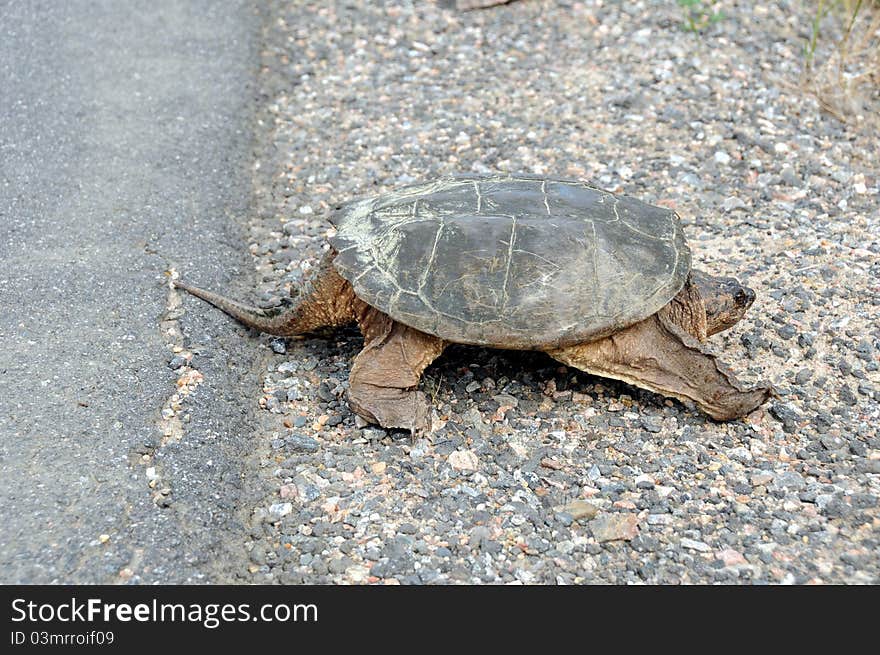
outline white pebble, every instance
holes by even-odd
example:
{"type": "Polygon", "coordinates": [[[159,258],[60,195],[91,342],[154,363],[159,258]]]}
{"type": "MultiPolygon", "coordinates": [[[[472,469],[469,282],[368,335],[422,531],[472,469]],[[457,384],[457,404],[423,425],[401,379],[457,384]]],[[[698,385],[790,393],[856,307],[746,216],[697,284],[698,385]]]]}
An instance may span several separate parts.
{"type": "Polygon", "coordinates": [[[290,514],[293,509],[293,505],[289,501],[284,503],[278,503],[272,504],[269,508],[270,514],[279,518],[283,517],[290,514]]]}
{"type": "Polygon", "coordinates": [[[748,206],[740,199],[734,196],[732,196],[725,199],[722,204],[722,209],[726,212],[730,212],[739,209],[744,209],[748,206]]]}
{"type": "Polygon", "coordinates": [[[451,453],[448,458],[448,462],[453,469],[460,470],[467,470],[476,471],[479,465],[479,461],[476,454],[469,450],[458,450],[451,453]]]}
{"type": "Polygon", "coordinates": [[[704,542],[690,539],[686,538],[682,538],[680,542],[683,547],[701,552],[707,552],[711,550],[710,546],[704,542]]]}

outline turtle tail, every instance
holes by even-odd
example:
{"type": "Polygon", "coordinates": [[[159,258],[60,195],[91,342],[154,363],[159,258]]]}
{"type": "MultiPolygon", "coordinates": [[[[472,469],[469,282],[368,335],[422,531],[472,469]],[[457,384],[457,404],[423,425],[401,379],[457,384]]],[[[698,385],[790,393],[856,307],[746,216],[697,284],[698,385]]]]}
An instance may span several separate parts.
{"type": "Polygon", "coordinates": [[[308,333],[324,327],[344,325],[355,320],[355,295],[350,283],[339,275],[332,264],[335,253],[331,251],[321,262],[314,274],[303,286],[293,305],[287,309],[267,311],[235,301],[216,293],[192,286],[180,280],[173,281],[174,286],[206,301],[247,326],[268,334],[289,337],[308,333]]]}
{"type": "Polygon", "coordinates": [[[249,306],[216,293],[199,288],[180,280],[174,280],[174,286],[202,299],[221,310],[245,325],[265,333],[280,336],[292,336],[303,333],[298,330],[296,325],[299,312],[294,309],[284,312],[268,312],[253,306],[249,306]]]}

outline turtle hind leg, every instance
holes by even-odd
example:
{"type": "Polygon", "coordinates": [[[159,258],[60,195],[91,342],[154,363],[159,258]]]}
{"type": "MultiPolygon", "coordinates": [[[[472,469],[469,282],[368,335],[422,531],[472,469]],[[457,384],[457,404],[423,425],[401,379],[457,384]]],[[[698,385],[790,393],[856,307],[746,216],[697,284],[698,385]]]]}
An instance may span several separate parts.
{"type": "Polygon", "coordinates": [[[738,381],[715,356],[708,352],[699,341],[666,317],[662,311],[603,340],[547,351],[554,358],[566,364],[593,374],[615,379],[664,395],[695,402],[700,409],[716,420],[731,420],[745,416],[766,401],[773,391],[767,386],[747,388],[738,381]]]}
{"type": "Polygon", "coordinates": [[[378,424],[385,428],[398,428],[407,429],[414,433],[426,429],[430,422],[430,407],[425,395],[417,388],[424,369],[441,354],[446,344],[443,340],[397,322],[372,307],[362,305],[359,312],[359,323],[364,336],[364,348],[356,357],[351,371],[348,398],[351,409],[369,422],[378,424]]]}
{"type": "Polygon", "coordinates": [[[312,275],[299,292],[287,309],[266,311],[240,303],[215,293],[192,286],[182,281],[174,281],[174,286],[202,299],[218,308],[247,326],[269,334],[280,336],[293,336],[312,332],[323,327],[332,327],[346,324],[355,320],[354,307],[355,295],[350,283],[339,275],[332,263],[336,253],[331,250],[322,260],[312,275]]]}

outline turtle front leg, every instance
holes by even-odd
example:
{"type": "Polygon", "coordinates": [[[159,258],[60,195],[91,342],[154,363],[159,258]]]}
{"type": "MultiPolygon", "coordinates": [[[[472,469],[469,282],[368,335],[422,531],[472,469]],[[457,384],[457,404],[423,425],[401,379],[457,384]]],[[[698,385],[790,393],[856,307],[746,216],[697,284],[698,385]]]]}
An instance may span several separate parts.
{"type": "Polygon", "coordinates": [[[443,352],[446,344],[443,340],[399,323],[372,307],[364,307],[359,314],[359,324],[365,339],[364,348],[356,357],[351,371],[348,398],[351,409],[366,420],[386,428],[401,428],[415,432],[429,427],[430,407],[425,395],[417,388],[424,369],[443,352]]]}
{"type": "Polygon", "coordinates": [[[553,357],[566,364],[593,374],[616,379],[664,395],[695,402],[700,409],[716,420],[731,420],[747,415],[767,400],[773,391],[767,386],[748,388],[742,385],[715,356],[708,352],[702,344],[667,317],[661,312],[616,334],[596,342],[547,351],[553,357]]]}

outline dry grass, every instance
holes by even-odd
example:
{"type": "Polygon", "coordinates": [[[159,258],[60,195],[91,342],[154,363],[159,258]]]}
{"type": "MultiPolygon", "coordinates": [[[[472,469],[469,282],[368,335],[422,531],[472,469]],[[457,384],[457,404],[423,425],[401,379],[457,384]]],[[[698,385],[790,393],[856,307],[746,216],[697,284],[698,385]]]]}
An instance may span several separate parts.
{"type": "Polygon", "coordinates": [[[811,0],[815,8],[809,39],[805,47],[805,65],[801,82],[806,91],[814,95],[824,110],[845,122],[880,122],[880,10],[880,0],[811,0]]]}

